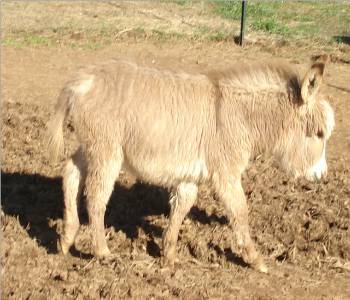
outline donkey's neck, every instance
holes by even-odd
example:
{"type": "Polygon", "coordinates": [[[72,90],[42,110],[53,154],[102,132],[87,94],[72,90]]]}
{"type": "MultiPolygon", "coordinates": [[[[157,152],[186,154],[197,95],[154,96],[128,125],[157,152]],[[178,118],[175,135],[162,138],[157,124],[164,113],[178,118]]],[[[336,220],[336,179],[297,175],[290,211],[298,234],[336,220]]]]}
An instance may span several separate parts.
{"type": "Polygon", "coordinates": [[[290,125],[294,114],[288,94],[282,93],[271,93],[261,93],[250,98],[250,109],[245,110],[245,118],[246,118],[252,143],[252,155],[258,155],[264,153],[273,153],[280,140],[286,135],[290,125]]]}
{"type": "Polygon", "coordinates": [[[257,93],[247,93],[234,96],[224,102],[228,109],[224,109],[223,113],[227,112],[227,116],[223,116],[233,140],[243,140],[253,157],[254,156],[267,152],[272,153],[283,135],[286,134],[291,118],[293,118],[293,112],[291,103],[288,94],[280,92],[262,91],[257,93]]]}

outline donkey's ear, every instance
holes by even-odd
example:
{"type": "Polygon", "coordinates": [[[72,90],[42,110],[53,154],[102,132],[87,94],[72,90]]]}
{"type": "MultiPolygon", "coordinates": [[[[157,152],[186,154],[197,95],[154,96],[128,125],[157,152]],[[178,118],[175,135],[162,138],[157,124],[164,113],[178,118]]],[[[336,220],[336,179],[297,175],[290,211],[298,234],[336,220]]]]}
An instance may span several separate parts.
{"type": "Polygon", "coordinates": [[[313,101],[322,84],[325,67],[326,61],[327,63],[328,58],[324,57],[324,60],[319,61],[315,63],[311,66],[311,68],[306,74],[302,82],[301,91],[301,97],[304,103],[309,103],[313,101]]]}

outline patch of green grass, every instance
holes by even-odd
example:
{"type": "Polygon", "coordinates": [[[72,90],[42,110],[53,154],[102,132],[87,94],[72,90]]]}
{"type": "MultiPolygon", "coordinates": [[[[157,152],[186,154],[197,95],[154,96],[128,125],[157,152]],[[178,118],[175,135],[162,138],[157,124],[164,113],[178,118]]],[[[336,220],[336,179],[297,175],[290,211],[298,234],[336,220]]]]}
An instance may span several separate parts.
{"type": "Polygon", "coordinates": [[[37,35],[29,35],[24,38],[24,42],[26,45],[37,46],[41,45],[44,46],[50,46],[51,44],[51,40],[48,38],[43,36],[37,35]]]}
{"type": "Polygon", "coordinates": [[[23,48],[24,44],[21,42],[15,39],[11,38],[4,38],[6,39],[2,39],[1,44],[4,46],[6,46],[18,48],[23,48]]]}
{"type": "Polygon", "coordinates": [[[228,1],[219,1],[217,2],[213,1],[214,7],[214,11],[226,18],[228,19],[235,20],[239,20],[241,16],[241,5],[237,0],[236,2],[230,1],[226,0],[228,1]]]}
{"type": "Polygon", "coordinates": [[[11,46],[17,48],[22,48],[25,46],[50,46],[52,45],[52,41],[48,38],[43,36],[38,35],[24,34],[24,35],[17,37],[8,37],[2,40],[1,44],[4,46],[11,46]]]}
{"type": "MultiPolygon", "coordinates": [[[[322,37],[331,41],[333,35],[337,35],[341,32],[350,32],[350,5],[344,2],[324,1],[256,1],[252,0],[247,2],[246,23],[248,28],[252,30],[257,30],[289,37],[322,37]]],[[[215,12],[225,18],[235,21],[239,21],[241,17],[241,1],[232,1],[226,0],[216,1],[212,0],[211,4],[215,12]]]]}
{"type": "MultiPolygon", "coordinates": [[[[263,2],[262,3],[256,2],[252,3],[248,2],[246,15],[248,20],[248,24],[255,30],[260,30],[265,31],[269,33],[284,34],[284,35],[289,33],[289,28],[277,20],[276,13],[281,6],[281,2],[273,2],[269,3],[263,2]]],[[[241,2],[237,1],[220,1],[215,4],[215,11],[223,16],[223,17],[234,20],[240,20],[241,16],[241,2]]]]}
{"type": "MultiPolygon", "coordinates": [[[[278,9],[282,6],[280,2],[251,2],[247,1],[247,15],[251,16],[254,18],[269,18],[275,15],[276,9],[278,9]]],[[[241,10],[242,6],[241,1],[220,0],[222,1],[213,1],[215,11],[220,14],[224,17],[228,19],[236,20],[240,20],[241,16],[241,10]]]]}
{"type": "Polygon", "coordinates": [[[288,27],[278,22],[274,19],[260,19],[258,20],[254,20],[251,24],[252,28],[255,30],[260,30],[271,33],[284,35],[288,35],[291,31],[288,27]]]}

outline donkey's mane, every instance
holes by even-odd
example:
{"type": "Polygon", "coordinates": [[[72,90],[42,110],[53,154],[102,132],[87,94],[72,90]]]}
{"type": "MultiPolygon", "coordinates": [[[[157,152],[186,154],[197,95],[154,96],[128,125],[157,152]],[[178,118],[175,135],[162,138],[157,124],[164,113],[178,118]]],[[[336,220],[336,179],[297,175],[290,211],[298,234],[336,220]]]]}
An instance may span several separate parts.
{"type": "Polygon", "coordinates": [[[273,62],[262,62],[250,64],[240,63],[233,67],[227,69],[210,71],[207,74],[208,77],[215,86],[228,86],[233,87],[238,90],[250,92],[268,90],[274,91],[278,90],[292,92],[295,94],[300,94],[301,81],[298,73],[289,65],[283,62],[277,61],[273,62]]]}

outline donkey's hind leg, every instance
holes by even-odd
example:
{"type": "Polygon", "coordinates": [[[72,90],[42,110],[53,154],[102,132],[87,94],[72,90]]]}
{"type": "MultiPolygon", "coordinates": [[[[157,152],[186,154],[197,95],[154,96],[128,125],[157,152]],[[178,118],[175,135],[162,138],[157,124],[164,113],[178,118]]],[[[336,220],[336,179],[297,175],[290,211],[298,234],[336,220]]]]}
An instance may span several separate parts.
{"type": "Polygon", "coordinates": [[[163,264],[171,267],[174,265],[176,254],[176,246],[180,227],[185,217],[188,213],[195,202],[197,198],[198,188],[196,184],[190,183],[181,183],[177,188],[176,193],[172,197],[170,201],[170,205],[171,207],[169,219],[169,224],[163,235],[163,252],[164,256],[163,260],[163,264]]]}
{"type": "Polygon", "coordinates": [[[60,239],[60,247],[63,254],[67,254],[70,248],[74,243],[80,224],[78,214],[78,206],[82,191],[85,179],[86,173],[86,163],[80,148],[76,152],[67,163],[65,167],[63,179],[64,205],[64,210],[63,233],[60,239]]]}
{"type": "Polygon", "coordinates": [[[86,187],[87,207],[89,218],[89,223],[92,230],[92,242],[94,255],[101,258],[109,256],[110,254],[107,244],[104,231],[104,217],[107,204],[113,190],[115,182],[119,174],[123,160],[123,154],[121,149],[111,149],[106,145],[101,145],[100,147],[96,147],[89,152],[88,163],[88,170],[86,180],[86,187]]]}

